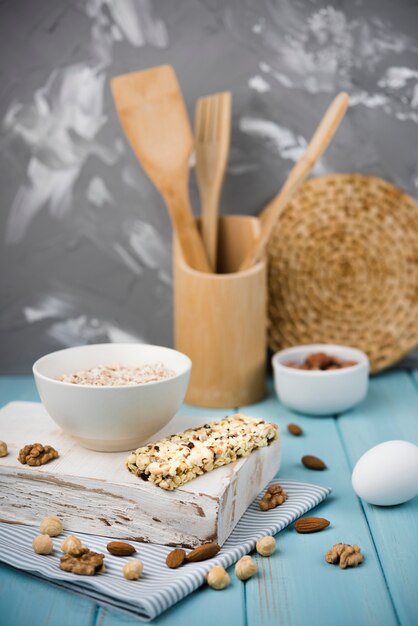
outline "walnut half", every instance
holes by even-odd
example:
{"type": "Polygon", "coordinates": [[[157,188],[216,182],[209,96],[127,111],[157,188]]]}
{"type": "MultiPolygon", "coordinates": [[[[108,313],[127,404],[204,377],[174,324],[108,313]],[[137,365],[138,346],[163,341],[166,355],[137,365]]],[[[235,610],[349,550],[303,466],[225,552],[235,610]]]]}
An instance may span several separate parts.
{"type": "Polygon", "coordinates": [[[60,559],[60,569],[80,575],[92,576],[101,571],[103,567],[104,554],[98,553],[89,550],[85,553],[77,557],[69,554],[64,554],[60,559]]]}
{"type": "Polygon", "coordinates": [[[259,507],[262,511],[266,511],[276,507],[284,503],[288,497],[287,492],[282,488],[280,484],[276,483],[269,486],[266,492],[262,498],[259,502],[259,507]]]}
{"type": "Polygon", "coordinates": [[[357,544],[352,545],[340,543],[334,545],[326,554],[325,559],[328,563],[335,564],[339,564],[340,568],[344,569],[348,567],[353,567],[359,565],[364,559],[357,544]]]}
{"type": "Polygon", "coordinates": [[[45,446],[39,443],[35,443],[33,444],[29,444],[20,449],[18,459],[22,464],[26,464],[30,466],[39,466],[45,464],[59,456],[58,452],[51,446],[47,445],[45,446]]]}

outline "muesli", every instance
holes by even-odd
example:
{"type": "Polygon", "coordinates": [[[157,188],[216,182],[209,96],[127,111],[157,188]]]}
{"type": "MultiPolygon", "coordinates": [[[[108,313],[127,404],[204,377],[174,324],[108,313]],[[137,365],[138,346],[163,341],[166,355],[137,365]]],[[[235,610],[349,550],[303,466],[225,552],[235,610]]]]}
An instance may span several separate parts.
{"type": "Polygon", "coordinates": [[[155,362],[136,367],[116,363],[109,365],[100,365],[96,367],[72,373],[59,376],[57,380],[68,383],[79,385],[108,386],[125,386],[149,383],[159,381],[174,376],[175,372],[166,368],[161,362],[155,362]]]}

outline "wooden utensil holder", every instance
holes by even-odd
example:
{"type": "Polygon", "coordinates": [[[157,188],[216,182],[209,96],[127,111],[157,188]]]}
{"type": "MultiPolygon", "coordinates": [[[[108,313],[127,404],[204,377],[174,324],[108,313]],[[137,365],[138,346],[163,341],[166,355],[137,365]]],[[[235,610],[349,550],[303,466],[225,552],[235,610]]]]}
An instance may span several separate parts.
{"type": "Polygon", "coordinates": [[[266,333],[267,277],[265,258],[247,270],[240,272],[236,271],[246,255],[253,247],[260,230],[259,218],[248,216],[226,216],[219,218],[218,251],[218,275],[196,271],[186,264],[177,241],[174,238],[174,309],[175,343],[176,349],[188,355],[192,361],[192,371],[186,401],[192,405],[216,408],[242,406],[260,401],[265,393],[266,333]]]}

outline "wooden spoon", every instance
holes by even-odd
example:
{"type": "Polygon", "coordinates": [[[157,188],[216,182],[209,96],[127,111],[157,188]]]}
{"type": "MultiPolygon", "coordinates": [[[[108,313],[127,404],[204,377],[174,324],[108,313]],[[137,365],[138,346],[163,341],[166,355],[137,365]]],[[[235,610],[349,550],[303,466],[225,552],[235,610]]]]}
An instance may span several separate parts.
{"type": "Polygon", "coordinates": [[[202,236],[206,251],[212,271],[216,272],[217,254],[217,239],[219,203],[229,151],[231,126],[231,102],[232,98],[230,92],[223,92],[200,98],[197,102],[195,113],[195,134],[196,174],[201,201],[202,223],[202,236]]]}
{"type": "Polygon", "coordinates": [[[343,91],[333,101],[327,110],[310,141],[302,157],[292,169],[282,189],[261,213],[262,228],[261,233],[253,248],[244,260],[239,269],[244,271],[259,261],[264,254],[267,244],[282,212],[304,180],[328,146],[340,124],[346,112],[349,102],[349,95],[343,91]]]}
{"type": "Polygon", "coordinates": [[[165,201],[186,262],[194,269],[204,272],[210,272],[209,265],[202,241],[191,209],[188,190],[189,162],[193,147],[193,137],[184,102],[174,70],[171,66],[166,65],[115,77],[111,82],[112,94],[123,130],[143,168],[160,192],[165,201]]]}

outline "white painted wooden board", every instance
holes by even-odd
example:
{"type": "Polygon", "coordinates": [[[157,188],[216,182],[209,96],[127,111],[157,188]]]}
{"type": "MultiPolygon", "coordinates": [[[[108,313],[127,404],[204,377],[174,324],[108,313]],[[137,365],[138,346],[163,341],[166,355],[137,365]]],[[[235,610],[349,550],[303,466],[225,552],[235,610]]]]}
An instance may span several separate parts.
{"type": "MultiPolygon", "coordinates": [[[[66,528],[74,532],[84,532],[119,538],[173,545],[195,546],[206,541],[216,541],[222,545],[248,506],[278,471],[281,457],[280,439],[269,446],[255,451],[248,457],[204,475],[171,492],[165,491],[130,474],[123,464],[128,453],[104,453],[84,449],[53,422],[40,403],[12,402],[0,411],[0,431],[9,448],[9,455],[0,459],[0,516],[3,521],[36,524],[46,515],[56,514],[62,518],[66,528]],[[35,442],[51,445],[60,452],[59,458],[40,467],[30,467],[19,463],[17,457],[20,447],[35,442]]],[[[187,415],[174,417],[152,440],[204,423],[212,418],[187,415]]]]}

